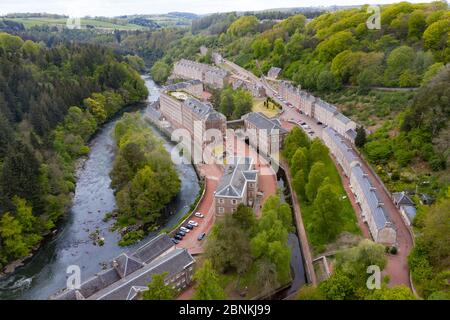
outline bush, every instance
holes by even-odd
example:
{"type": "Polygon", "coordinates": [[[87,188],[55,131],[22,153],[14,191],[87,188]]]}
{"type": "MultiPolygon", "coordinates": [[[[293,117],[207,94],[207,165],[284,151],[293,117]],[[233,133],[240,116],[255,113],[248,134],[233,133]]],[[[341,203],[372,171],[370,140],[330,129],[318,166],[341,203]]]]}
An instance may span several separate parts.
{"type": "Polygon", "coordinates": [[[128,246],[134,244],[139,241],[143,239],[144,235],[144,231],[142,230],[138,230],[136,231],[132,231],[124,235],[120,241],[118,242],[119,246],[128,246]]]}

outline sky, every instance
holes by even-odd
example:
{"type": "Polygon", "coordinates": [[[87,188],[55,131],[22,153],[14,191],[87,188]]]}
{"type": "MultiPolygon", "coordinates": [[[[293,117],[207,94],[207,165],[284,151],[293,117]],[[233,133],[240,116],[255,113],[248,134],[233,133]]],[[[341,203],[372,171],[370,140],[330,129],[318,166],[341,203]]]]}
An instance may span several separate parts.
{"type": "MultiPolygon", "coordinates": [[[[157,14],[175,11],[202,14],[218,12],[263,10],[263,9],[297,7],[340,5],[375,4],[382,4],[398,2],[402,0],[288,0],[181,0],[0,0],[0,16],[8,13],[27,12],[42,12],[63,14],[75,17],[80,17],[88,15],[93,16],[112,16],[136,14],[157,14]]],[[[431,2],[427,0],[409,0],[409,2],[431,2]]]]}

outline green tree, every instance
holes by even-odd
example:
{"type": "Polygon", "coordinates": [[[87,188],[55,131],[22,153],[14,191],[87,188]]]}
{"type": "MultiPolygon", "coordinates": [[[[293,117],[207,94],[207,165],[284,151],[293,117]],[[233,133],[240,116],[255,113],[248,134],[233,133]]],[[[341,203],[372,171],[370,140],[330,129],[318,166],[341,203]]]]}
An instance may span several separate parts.
{"type": "Polygon", "coordinates": [[[337,32],[332,35],[327,39],[321,42],[317,47],[317,51],[319,59],[323,61],[328,62],[332,60],[336,55],[345,50],[350,48],[356,41],[353,35],[350,31],[344,30],[346,31],[341,31],[337,32]]]}
{"type": "Polygon", "coordinates": [[[233,36],[237,37],[241,37],[247,35],[247,34],[255,32],[257,26],[259,22],[257,18],[254,16],[241,16],[241,17],[234,21],[229,27],[227,32],[233,36]]]}
{"type": "Polygon", "coordinates": [[[342,205],[339,197],[330,184],[325,183],[319,187],[318,192],[313,204],[313,215],[312,219],[313,223],[313,228],[319,236],[326,239],[327,241],[335,239],[342,227],[343,221],[341,213],[342,205]]]}
{"type": "Polygon", "coordinates": [[[416,10],[411,13],[411,14],[408,21],[408,37],[411,38],[421,39],[423,33],[427,25],[426,23],[425,16],[423,10],[416,10]]]}
{"type": "Polygon", "coordinates": [[[308,178],[308,182],[305,187],[305,192],[307,197],[310,202],[313,202],[316,197],[319,188],[326,177],[325,165],[322,162],[318,161],[313,164],[310,171],[308,178]]]}
{"type": "Polygon", "coordinates": [[[165,284],[165,279],[169,272],[165,272],[161,274],[154,274],[151,281],[148,285],[148,290],[143,292],[143,300],[173,300],[175,297],[175,291],[170,284],[165,284]]]}
{"type": "Polygon", "coordinates": [[[222,300],[226,299],[226,295],[223,289],[220,284],[218,276],[214,270],[212,264],[210,260],[205,260],[203,266],[196,271],[194,278],[197,283],[195,288],[194,299],[197,300],[222,300]]]}
{"type": "Polygon", "coordinates": [[[320,288],[310,285],[304,285],[299,291],[297,295],[297,300],[323,300],[325,299],[324,295],[320,289],[320,288]]]}
{"type": "Polygon", "coordinates": [[[366,295],[365,300],[416,300],[416,298],[408,287],[401,285],[390,288],[385,285],[380,289],[373,290],[370,294],[366,295]]]}
{"type": "Polygon", "coordinates": [[[367,267],[373,265],[377,265],[382,271],[386,264],[385,248],[383,245],[375,243],[370,240],[364,239],[355,247],[338,252],[336,258],[335,269],[343,274],[347,275],[349,277],[356,288],[366,289],[367,271],[367,267]]]}
{"type": "Polygon", "coordinates": [[[247,91],[240,89],[239,89],[234,92],[233,99],[234,111],[233,109],[232,119],[238,119],[242,117],[244,115],[250,112],[251,112],[253,104],[253,99],[251,94],[247,91]]]}
{"type": "Polygon", "coordinates": [[[216,271],[223,273],[230,271],[234,271],[241,275],[248,271],[252,262],[249,239],[248,235],[241,227],[236,219],[230,215],[224,217],[223,221],[219,222],[212,235],[208,240],[206,247],[205,253],[216,271]]]}
{"type": "Polygon", "coordinates": [[[327,160],[329,152],[327,147],[317,138],[315,138],[312,142],[309,151],[309,162],[312,166],[315,162],[321,161],[324,162],[327,160]]]}
{"type": "Polygon", "coordinates": [[[234,220],[236,220],[238,224],[242,229],[246,231],[250,231],[255,227],[256,223],[256,218],[252,208],[248,207],[243,204],[239,204],[236,210],[233,214],[232,216],[234,220]]]}
{"type": "Polygon", "coordinates": [[[295,176],[298,171],[302,171],[305,173],[309,172],[308,151],[305,147],[299,147],[295,152],[290,162],[290,168],[293,175],[295,176]]]}
{"type": "Polygon", "coordinates": [[[365,144],[367,139],[366,136],[366,131],[363,126],[358,126],[356,130],[356,132],[355,145],[359,148],[363,148],[365,144]]]}
{"type": "Polygon", "coordinates": [[[302,197],[303,199],[305,196],[305,187],[306,183],[305,174],[303,170],[299,170],[295,175],[292,182],[293,186],[294,189],[298,196],[302,197]]]}
{"type": "Polygon", "coordinates": [[[349,300],[355,298],[356,289],[351,278],[346,275],[339,272],[334,272],[331,277],[326,280],[319,285],[320,290],[324,295],[326,299],[331,300],[349,300]]]}
{"type": "Polygon", "coordinates": [[[170,66],[163,61],[162,60],[158,60],[152,67],[150,70],[150,76],[151,74],[153,80],[158,83],[161,84],[165,83],[170,74],[171,70],[170,66]]]}

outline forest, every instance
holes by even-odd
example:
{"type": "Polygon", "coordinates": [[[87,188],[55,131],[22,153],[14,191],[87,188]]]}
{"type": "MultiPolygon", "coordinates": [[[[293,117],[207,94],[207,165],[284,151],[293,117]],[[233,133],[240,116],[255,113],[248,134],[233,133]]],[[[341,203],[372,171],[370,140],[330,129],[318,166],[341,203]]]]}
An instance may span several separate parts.
{"type": "Polygon", "coordinates": [[[58,45],[51,47],[5,33],[0,33],[0,267],[4,266],[15,259],[26,257],[55,226],[70,204],[75,185],[75,168],[76,160],[89,152],[87,141],[100,125],[125,106],[141,101],[147,97],[148,92],[139,74],[123,57],[113,53],[110,49],[89,44],[58,45]]]}
{"type": "Polygon", "coordinates": [[[181,183],[169,153],[164,147],[161,140],[157,138],[138,113],[133,114],[125,113],[114,129],[114,138],[117,148],[113,168],[110,174],[112,181],[112,186],[115,191],[117,207],[115,228],[125,228],[119,244],[125,246],[140,240],[148,231],[155,231],[164,217],[163,209],[179,192],[181,183]]]}

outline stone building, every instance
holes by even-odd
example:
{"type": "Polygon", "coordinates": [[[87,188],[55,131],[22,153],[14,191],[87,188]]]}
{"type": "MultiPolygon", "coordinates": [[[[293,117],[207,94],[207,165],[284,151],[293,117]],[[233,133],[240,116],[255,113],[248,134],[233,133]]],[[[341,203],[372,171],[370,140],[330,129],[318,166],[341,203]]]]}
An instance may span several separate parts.
{"type": "Polygon", "coordinates": [[[199,99],[203,98],[203,90],[204,90],[202,81],[198,80],[189,80],[187,81],[179,82],[177,83],[165,86],[162,90],[167,92],[171,92],[180,91],[185,92],[199,99]]]}
{"type": "Polygon", "coordinates": [[[245,132],[249,139],[249,143],[261,153],[265,155],[269,155],[273,153],[278,153],[281,149],[284,139],[288,132],[282,127],[280,121],[277,119],[270,119],[263,114],[258,112],[250,112],[242,117],[246,131],[245,132]]]}
{"type": "Polygon", "coordinates": [[[147,285],[152,281],[152,276],[157,274],[168,273],[165,279],[166,284],[172,286],[175,290],[180,291],[186,288],[192,283],[195,263],[195,260],[186,249],[177,248],[167,234],[161,234],[150,241],[131,254],[124,253],[115,258],[110,264],[109,268],[100,272],[93,277],[82,283],[79,289],[65,289],[49,298],[53,300],[134,300],[139,298],[139,294],[148,289],[147,285]]]}
{"type": "Polygon", "coordinates": [[[258,172],[255,168],[253,158],[249,157],[231,157],[228,160],[224,173],[219,182],[214,195],[215,207],[215,213],[219,216],[226,214],[233,213],[241,203],[251,207],[255,204],[258,190],[258,172]]]}
{"type": "Polygon", "coordinates": [[[228,78],[228,73],[227,71],[217,67],[184,59],[182,59],[175,63],[173,71],[173,75],[175,78],[190,79],[194,79],[202,81],[205,84],[209,85],[214,88],[222,89],[227,82],[228,78]]]}
{"type": "Polygon", "coordinates": [[[173,129],[185,128],[190,133],[192,141],[196,147],[203,149],[210,141],[203,138],[207,129],[218,129],[224,138],[226,131],[226,117],[222,114],[214,110],[211,104],[202,102],[195,98],[184,92],[175,92],[162,90],[160,94],[160,113],[170,124],[173,129]]]}
{"type": "Polygon", "coordinates": [[[396,245],[396,229],[389,215],[379,197],[376,190],[370,182],[367,176],[363,171],[361,165],[357,164],[351,168],[350,182],[350,186],[361,209],[361,214],[364,222],[366,222],[374,241],[387,245],[396,245]]]}

